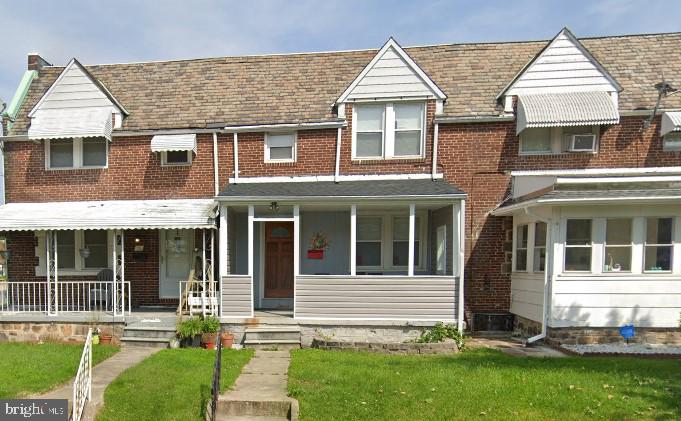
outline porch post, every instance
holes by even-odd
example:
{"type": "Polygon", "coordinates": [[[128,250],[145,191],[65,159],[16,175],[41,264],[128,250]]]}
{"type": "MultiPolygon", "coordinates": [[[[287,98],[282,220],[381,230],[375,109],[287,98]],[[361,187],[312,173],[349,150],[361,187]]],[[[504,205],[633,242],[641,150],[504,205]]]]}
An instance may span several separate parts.
{"type": "Polygon", "coordinates": [[[112,307],[113,315],[116,316],[117,310],[116,311],[117,301],[117,280],[119,275],[119,271],[117,255],[117,237],[118,231],[114,229],[112,237],[112,270],[113,274],[112,279],[112,288],[111,293],[112,307]]]}
{"type": "Polygon", "coordinates": [[[59,304],[58,303],[58,268],[57,233],[54,231],[46,231],[46,258],[47,292],[47,316],[56,316],[58,313],[59,304]]]}
{"type": "Polygon", "coordinates": [[[214,260],[215,252],[214,254],[215,240],[215,230],[211,228],[210,233],[210,259],[208,267],[208,277],[210,285],[211,292],[211,314],[215,316],[218,314],[218,308],[217,297],[215,293],[214,266],[214,260]]]}
{"type": "Polygon", "coordinates": [[[202,314],[205,318],[206,314],[206,307],[205,303],[206,297],[206,234],[205,229],[202,229],[202,292],[201,296],[202,302],[202,314]]]}
{"type": "MultiPolygon", "coordinates": [[[[228,250],[228,207],[221,204],[220,211],[220,220],[218,241],[220,254],[219,255],[219,271],[220,293],[220,298],[222,298],[222,280],[228,273],[228,254],[233,251],[228,250]]],[[[222,303],[220,303],[220,316],[222,316],[223,310],[222,303]]]]}
{"type": "Polygon", "coordinates": [[[356,230],[357,208],[357,204],[351,205],[350,224],[350,276],[356,276],[356,230]]]}
{"type": "Polygon", "coordinates": [[[124,255],[124,232],[121,230],[115,230],[113,237],[113,275],[112,300],[113,316],[124,315],[125,280],[124,255]]]}
{"type": "Polygon", "coordinates": [[[254,205],[249,205],[248,208],[248,275],[250,279],[250,283],[251,289],[250,293],[251,309],[251,317],[254,313],[254,299],[253,295],[254,279],[254,215],[254,205]]]}
{"type": "Polygon", "coordinates": [[[453,259],[452,272],[452,276],[458,276],[458,300],[457,323],[459,331],[463,332],[464,314],[464,284],[465,262],[465,212],[466,200],[460,200],[458,204],[456,202],[453,206],[453,233],[452,244],[455,245],[452,258],[453,259]]]}
{"type": "Polygon", "coordinates": [[[408,255],[408,276],[413,277],[414,275],[414,265],[415,261],[414,257],[415,241],[415,204],[409,204],[409,232],[408,255]]]}
{"type": "Polygon", "coordinates": [[[296,316],[296,284],[297,278],[300,273],[300,206],[295,204],[293,208],[294,228],[294,241],[293,245],[294,249],[294,266],[293,281],[294,303],[293,309],[294,313],[294,319],[296,316]]]}

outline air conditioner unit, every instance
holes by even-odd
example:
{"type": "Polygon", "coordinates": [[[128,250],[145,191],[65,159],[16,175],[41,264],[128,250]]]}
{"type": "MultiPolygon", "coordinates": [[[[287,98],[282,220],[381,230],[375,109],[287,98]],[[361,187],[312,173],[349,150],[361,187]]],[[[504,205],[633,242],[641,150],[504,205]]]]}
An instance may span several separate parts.
{"type": "Polygon", "coordinates": [[[569,136],[569,150],[572,152],[591,152],[595,150],[596,142],[596,134],[575,134],[569,136]]]}

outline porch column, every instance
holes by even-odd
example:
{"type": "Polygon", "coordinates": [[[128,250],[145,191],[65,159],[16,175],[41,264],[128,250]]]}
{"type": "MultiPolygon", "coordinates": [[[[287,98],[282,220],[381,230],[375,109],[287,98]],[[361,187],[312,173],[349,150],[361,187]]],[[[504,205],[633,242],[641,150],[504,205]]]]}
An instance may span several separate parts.
{"type": "Polygon", "coordinates": [[[294,250],[293,251],[294,266],[293,267],[293,295],[294,293],[293,301],[293,305],[294,319],[296,316],[296,284],[297,278],[300,273],[300,205],[294,205],[293,208],[294,229],[293,246],[294,250]]]}
{"type": "Polygon", "coordinates": [[[206,233],[205,229],[202,229],[202,289],[201,299],[202,305],[202,314],[205,318],[206,314],[206,307],[205,303],[206,297],[206,272],[207,268],[206,255],[206,233]]]}
{"type": "Polygon", "coordinates": [[[458,278],[458,300],[457,323],[459,331],[463,331],[464,313],[464,289],[465,255],[465,212],[466,200],[461,200],[453,205],[453,229],[452,246],[453,244],[452,265],[452,275],[458,278]]]}
{"type": "Polygon", "coordinates": [[[254,314],[254,297],[253,293],[254,283],[254,205],[249,205],[248,208],[248,273],[251,290],[249,295],[251,304],[251,318],[254,314]]]}
{"type": "Polygon", "coordinates": [[[415,204],[409,204],[409,232],[408,255],[408,276],[413,277],[414,275],[414,265],[415,261],[414,257],[415,243],[415,204]]]}
{"type": "Polygon", "coordinates": [[[222,280],[228,273],[228,265],[229,253],[233,251],[228,250],[228,207],[224,205],[221,205],[220,210],[220,220],[218,241],[219,245],[219,262],[220,308],[220,316],[223,316],[222,297],[222,280]]]}
{"type": "Polygon", "coordinates": [[[356,276],[356,230],[357,208],[356,204],[351,205],[350,222],[350,276],[356,276]]]}
{"type": "Polygon", "coordinates": [[[121,230],[115,230],[113,234],[113,246],[112,250],[113,256],[113,274],[112,297],[112,310],[114,316],[120,315],[124,315],[125,311],[125,286],[124,253],[124,232],[121,230]]]}
{"type": "Polygon", "coordinates": [[[59,297],[58,290],[58,268],[57,233],[54,231],[46,231],[46,252],[47,298],[46,303],[48,316],[56,316],[58,313],[58,301],[59,297]]]}
{"type": "MultiPolygon", "coordinates": [[[[217,317],[218,313],[218,302],[216,294],[216,286],[214,278],[214,260],[215,254],[214,250],[215,244],[215,229],[210,229],[210,250],[208,270],[208,277],[210,285],[211,292],[211,314],[217,317]]],[[[222,290],[219,287],[218,290],[222,290]]]]}

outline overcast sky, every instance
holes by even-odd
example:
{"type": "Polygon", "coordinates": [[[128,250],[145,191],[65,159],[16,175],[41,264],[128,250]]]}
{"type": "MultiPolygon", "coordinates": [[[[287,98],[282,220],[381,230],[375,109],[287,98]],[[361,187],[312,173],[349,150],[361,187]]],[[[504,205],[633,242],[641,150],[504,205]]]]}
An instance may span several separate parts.
{"type": "Polygon", "coordinates": [[[579,37],[624,34],[681,31],[681,1],[639,0],[544,1],[540,0],[470,1],[397,1],[342,0],[298,1],[294,0],[272,1],[257,0],[233,1],[204,0],[200,1],[177,0],[163,1],[126,0],[106,1],[65,0],[56,1],[0,0],[0,28],[3,34],[0,55],[0,98],[8,103],[26,67],[26,53],[37,52],[54,65],[64,65],[74,56],[85,64],[112,63],[245,54],[256,54],[377,48],[392,34],[402,46],[449,43],[549,39],[566,25],[579,37]]]}

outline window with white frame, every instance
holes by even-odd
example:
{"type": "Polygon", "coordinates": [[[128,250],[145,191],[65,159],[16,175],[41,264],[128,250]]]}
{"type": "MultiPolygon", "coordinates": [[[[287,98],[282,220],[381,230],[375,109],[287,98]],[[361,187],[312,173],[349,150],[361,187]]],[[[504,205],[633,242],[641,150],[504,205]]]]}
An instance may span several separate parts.
{"type": "Polygon", "coordinates": [[[663,140],[663,149],[667,151],[681,151],[681,131],[674,131],[676,132],[671,132],[664,135],[663,140]]]}
{"type": "MultiPolygon", "coordinates": [[[[409,217],[403,217],[393,217],[392,222],[392,265],[395,267],[408,267],[409,245],[409,217]]],[[[420,226],[421,221],[419,217],[415,217],[415,229],[414,252],[414,266],[417,267],[420,265],[419,255],[420,257],[420,239],[418,233],[421,233],[420,226]]]]}
{"type": "Polygon", "coordinates": [[[161,151],[161,164],[164,166],[182,166],[191,165],[193,157],[193,151],[189,150],[185,151],[184,150],[180,151],[161,151]]]}
{"type": "Polygon", "coordinates": [[[527,271],[527,256],[528,238],[529,224],[524,224],[516,226],[515,258],[515,271],[527,271]]]}
{"type": "Polygon", "coordinates": [[[46,151],[46,168],[51,169],[99,168],[106,168],[108,161],[108,142],[106,138],[100,137],[90,137],[86,138],[52,139],[45,141],[46,151]]]}
{"type": "Polygon", "coordinates": [[[664,272],[671,271],[672,267],[672,257],[673,243],[672,239],[673,227],[673,218],[652,217],[646,219],[646,232],[644,248],[644,270],[648,272],[664,272]]]}
{"type": "Polygon", "coordinates": [[[604,272],[631,272],[632,250],[632,218],[615,218],[606,220],[606,230],[604,248],[604,272]]]}
{"type": "Polygon", "coordinates": [[[353,159],[371,159],[417,157],[423,156],[425,133],[425,104],[421,102],[405,102],[403,103],[369,104],[356,104],[353,108],[353,132],[353,159]]]}
{"type": "MultiPolygon", "coordinates": [[[[356,250],[356,266],[362,270],[384,270],[403,271],[408,267],[409,245],[409,217],[395,214],[386,214],[382,215],[365,215],[357,217],[356,250]]],[[[424,269],[424,253],[423,246],[427,235],[425,226],[422,222],[424,214],[415,215],[414,256],[414,268],[424,269]]]]}
{"type": "Polygon", "coordinates": [[[519,154],[524,155],[554,154],[588,152],[592,153],[597,151],[598,141],[599,126],[571,126],[569,127],[548,127],[528,128],[522,131],[519,136],[519,154]]]}
{"type": "Polygon", "coordinates": [[[542,222],[536,222],[534,228],[533,261],[533,272],[541,272],[545,271],[546,255],[547,223],[542,222]]]}
{"type": "Polygon", "coordinates": [[[109,267],[109,239],[108,232],[104,230],[89,230],[83,231],[61,230],[56,232],[57,238],[58,267],[60,270],[73,271],[95,271],[109,267]]]}
{"type": "Polygon", "coordinates": [[[566,271],[576,271],[583,272],[591,270],[592,240],[592,219],[567,219],[566,223],[564,269],[566,271]]]}
{"type": "Polygon", "coordinates": [[[294,162],[296,159],[296,133],[267,133],[265,140],[265,162],[294,162]]]}
{"type": "Polygon", "coordinates": [[[380,217],[357,217],[356,254],[356,263],[358,267],[378,268],[382,266],[383,232],[383,219],[380,217]]]}

